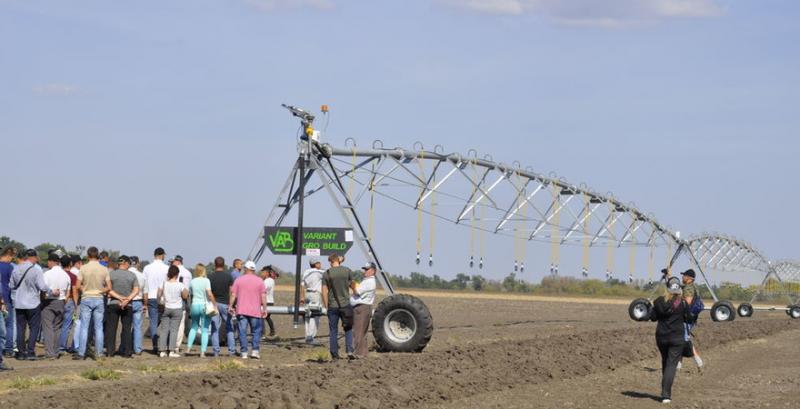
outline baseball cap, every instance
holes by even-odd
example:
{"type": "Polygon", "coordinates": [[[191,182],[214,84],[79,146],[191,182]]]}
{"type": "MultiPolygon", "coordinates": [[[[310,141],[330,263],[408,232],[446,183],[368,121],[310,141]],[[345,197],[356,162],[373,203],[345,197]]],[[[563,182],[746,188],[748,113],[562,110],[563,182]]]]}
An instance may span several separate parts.
{"type": "Polygon", "coordinates": [[[179,261],[179,262],[183,263],[183,257],[180,255],[176,255],[173,260],[175,261],[179,261]]]}
{"type": "Polygon", "coordinates": [[[123,255],[118,258],[118,263],[125,263],[130,264],[131,261],[129,257],[125,255],[123,255]]]}
{"type": "Polygon", "coordinates": [[[309,261],[310,266],[312,266],[312,267],[316,264],[321,262],[319,258],[316,257],[312,257],[309,261]]]}
{"type": "Polygon", "coordinates": [[[362,270],[376,269],[377,271],[377,266],[372,262],[367,262],[362,268],[362,270]]]}
{"type": "Polygon", "coordinates": [[[131,256],[130,258],[130,262],[133,264],[138,264],[139,262],[140,261],[138,256],[131,256]]]}
{"type": "Polygon", "coordinates": [[[252,261],[248,261],[244,263],[244,268],[250,270],[256,270],[256,264],[252,261]]]}
{"type": "Polygon", "coordinates": [[[154,256],[158,256],[165,255],[165,250],[161,247],[159,247],[154,250],[154,256]]]}
{"type": "Polygon", "coordinates": [[[693,269],[689,269],[684,272],[680,274],[683,275],[685,275],[694,278],[696,278],[696,275],[693,269]]]}
{"type": "Polygon", "coordinates": [[[36,250],[34,249],[27,249],[24,253],[24,257],[28,258],[29,257],[38,257],[38,254],[36,250]]]}
{"type": "Polygon", "coordinates": [[[681,284],[680,280],[676,277],[671,277],[673,278],[670,278],[667,284],[668,292],[671,294],[681,294],[682,292],[681,284]]]}

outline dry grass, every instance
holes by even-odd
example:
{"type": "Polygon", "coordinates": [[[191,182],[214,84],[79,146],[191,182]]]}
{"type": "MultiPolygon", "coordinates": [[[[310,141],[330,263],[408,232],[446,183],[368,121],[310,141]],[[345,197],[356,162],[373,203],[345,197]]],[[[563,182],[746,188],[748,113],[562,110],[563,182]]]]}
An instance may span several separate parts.
{"type": "Polygon", "coordinates": [[[185,372],[188,370],[181,366],[157,365],[142,365],[135,368],[139,371],[146,374],[161,373],[174,373],[185,372]]]}
{"type": "Polygon", "coordinates": [[[101,368],[93,368],[85,371],[81,373],[81,377],[90,380],[94,381],[101,380],[117,380],[121,378],[121,374],[117,371],[111,369],[101,368]]]}
{"type": "Polygon", "coordinates": [[[207,366],[210,371],[228,371],[237,370],[245,368],[245,366],[242,362],[235,360],[219,360],[207,366]]]}
{"type": "Polygon", "coordinates": [[[54,378],[46,376],[39,377],[17,377],[7,382],[6,383],[6,387],[10,389],[23,390],[27,390],[43,386],[48,386],[56,384],[57,380],[54,378]]]}
{"type": "Polygon", "coordinates": [[[331,361],[331,355],[326,349],[322,348],[318,348],[304,354],[304,361],[309,362],[323,363],[331,361]]]}

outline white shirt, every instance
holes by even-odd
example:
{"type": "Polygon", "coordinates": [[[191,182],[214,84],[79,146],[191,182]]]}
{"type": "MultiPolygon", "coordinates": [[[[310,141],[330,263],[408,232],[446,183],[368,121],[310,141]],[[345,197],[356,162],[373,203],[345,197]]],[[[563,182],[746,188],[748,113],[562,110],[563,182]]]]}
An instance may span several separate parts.
{"type": "Polygon", "coordinates": [[[163,286],[163,294],[165,301],[165,308],[170,309],[183,309],[183,299],[181,293],[187,287],[182,283],[177,281],[173,282],[166,281],[163,286]]]}
{"type": "Polygon", "coordinates": [[[353,295],[351,298],[350,303],[353,307],[360,304],[369,305],[373,305],[375,297],[376,289],[376,281],[374,276],[370,277],[367,277],[361,282],[356,286],[356,293],[359,295],[353,295]]]}
{"type": "Polygon", "coordinates": [[[163,260],[156,259],[144,268],[143,273],[147,284],[146,291],[149,295],[156,296],[159,288],[161,288],[167,278],[168,266],[163,260]]]}
{"type": "Polygon", "coordinates": [[[303,282],[305,287],[307,291],[314,292],[320,292],[321,290],[322,283],[324,271],[319,269],[311,268],[313,269],[306,270],[303,275],[303,282]]]}
{"type": "Polygon", "coordinates": [[[274,305],[274,295],[275,281],[273,278],[269,277],[265,279],[264,280],[264,286],[265,284],[267,303],[273,303],[274,305]]]}
{"type": "Polygon", "coordinates": [[[76,267],[72,267],[69,271],[79,279],[81,278],[80,271],[80,269],[76,267]]]}
{"type": "Polygon", "coordinates": [[[58,289],[60,293],[58,297],[51,296],[49,292],[46,299],[52,299],[65,300],[68,291],[71,286],[71,281],[68,274],[63,269],[61,266],[56,266],[51,269],[43,273],[43,277],[46,284],[53,290],[58,289]]]}
{"type": "Polygon", "coordinates": [[[181,264],[182,265],[178,265],[179,273],[179,282],[181,277],[182,279],[183,277],[183,284],[188,288],[189,288],[192,278],[192,273],[186,268],[181,264]]]}
{"type": "Polygon", "coordinates": [[[128,270],[136,275],[137,281],[140,289],[141,289],[133,299],[134,300],[143,300],[143,293],[146,293],[150,294],[146,285],[146,280],[144,274],[135,267],[130,267],[128,270]]]}

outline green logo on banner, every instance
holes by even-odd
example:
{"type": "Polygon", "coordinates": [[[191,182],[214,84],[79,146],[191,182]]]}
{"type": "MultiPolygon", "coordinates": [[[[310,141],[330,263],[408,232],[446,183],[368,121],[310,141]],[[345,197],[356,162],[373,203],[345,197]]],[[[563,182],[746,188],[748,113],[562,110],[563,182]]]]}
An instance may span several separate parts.
{"type": "Polygon", "coordinates": [[[273,251],[281,253],[292,253],[294,249],[294,241],[290,232],[284,231],[278,231],[269,235],[269,238],[273,251]]]}

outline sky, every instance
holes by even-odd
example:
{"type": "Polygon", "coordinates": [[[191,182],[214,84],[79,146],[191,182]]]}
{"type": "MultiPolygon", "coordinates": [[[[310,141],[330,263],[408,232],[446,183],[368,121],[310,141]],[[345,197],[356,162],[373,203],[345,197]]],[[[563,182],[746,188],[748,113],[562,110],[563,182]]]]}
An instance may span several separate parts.
{"type": "MultiPolygon", "coordinates": [[[[30,245],[43,242],[96,245],[148,258],[157,245],[184,256],[189,264],[246,255],[295,159],[297,122],[279,106],[283,102],[315,110],[324,103],[332,109],[324,140],[339,147],[350,137],[363,147],[380,138],[386,146],[443,145],[448,152],[479,151],[507,164],[515,160],[542,173],[555,172],[575,184],[582,182],[655,214],[661,222],[686,235],[716,230],[751,242],[770,259],[800,258],[796,243],[799,163],[800,29],[800,3],[785,0],[442,0],[389,2],[328,0],[220,0],[111,2],[90,0],[78,2],[0,0],[0,136],[4,185],[0,211],[0,232],[30,245]]],[[[465,266],[469,250],[464,229],[443,225],[436,239],[436,267],[414,266],[415,213],[397,208],[376,221],[376,241],[386,269],[400,275],[414,270],[451,277],[457,272],[478,273],[465,266]]],[[[514,241],[500,237],[487,244],[485,277],[502,278],[510,271],[514,241]]],[[[530,242],[525,279],[537,282],[549,265],[549,246],[530,242]]],[[[334,208],[314,203],[312,220],[328,227],[341,225],[334,208]]],[[[562,273],[577,272],[580,258],[577,251],[562,252],[562,273]]],[[[593,256],[592,276],[602,276],[606,263],[600,254],[593,256]]],[[[292,259],[262,260],[291,268],[292,259]]],[[[618,255],[617,265],[624,271],[626,256],[618,255]]],[[[353,265],[364,260],[351,252],[353,265]]]]}

